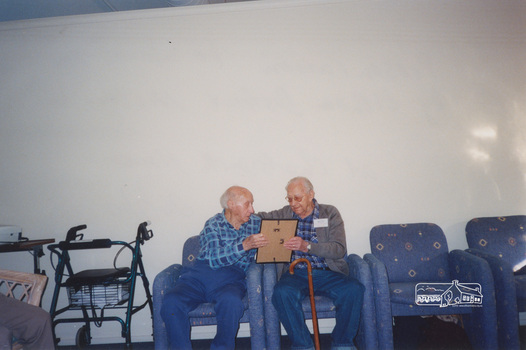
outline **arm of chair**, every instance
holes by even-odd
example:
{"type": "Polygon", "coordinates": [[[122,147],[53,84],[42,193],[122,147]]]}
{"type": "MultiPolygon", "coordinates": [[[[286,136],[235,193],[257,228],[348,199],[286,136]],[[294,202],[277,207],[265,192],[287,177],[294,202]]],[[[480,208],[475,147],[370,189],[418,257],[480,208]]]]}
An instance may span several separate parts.
{"type": "Polygon", "coordinates": [[[360,349],[378,349],[376,326],[376,319],[373,292],[373,282],[371,272],[367,263],[359,256],[355,254],[349,254],[346,259],[350,271],[349,276],[354,278],[361,282],[364,285],[365,289],[360,322],[360,326],[357,337],[357,342],[360,349]]]}
{"type": "Polygon", "coordinates": [[[375,304],[376,321],[378,338],[378,344],[380,349],[393,349],[394,345],[393,340],[392,319],[391,308],[389,284],[387,272],[385,265],[376,257],[373,254],[369,253],[364,255],[364,259],[369,266],[373,282],[373,293],[375,304]]]}
{"type": "Polygon", "coordinates": [[[464,324],[473,347],[477,349],[494,349],[498,348],[497,334],[496,309],[494,282],[489,264],[483,259],[474,255],[461,250],[452,250],[449,254],[449,261],[451,278],[457,280],[461,283],[476,283],[480,284],[483,298],[482,307],[472,307],[472,313],[464,316],[464,324]]]}
{"type": "Polygon", "coordinates": [[[506,344],[506,348],[511,349],[520,349],[519,322],[519,315],[517,307],[517,300],[514,273],[512,265],[499,257],[476,249],[467,249],[466,252],[482,258],[489,264],[493,275],[495,292],[495,298],[497,309],[497,319],[499,326],[499,345],[506,344]]]}
{"type": "Polygon", "coordinates": [[[172,288],[173,288],[182,271],[182,265],[178,264],[173,264],[163,270],[155,277],[152,290],[153,306],[153,324],[155,349],[169,349],[168,340],[165,325],[160,314],[160,310],[163,302],[164,294],[172,288]]]}
{"type": "MultiPolygon", "coordinates": [[[[516,293],[514,273],[511,264],[497,256],[486,253],[476,249],[467,249],[466,252],[482,258],[488,263],[492,272],[495,285],[496,302],[505,301],[508,305],[514,301],[514,305],[509,305],[516,308],[516,293]]],[[[518,322],[518,316],[516,316],[518,322]]]]}
{"type": "Polygon", "coordinates": [[[260,264],[252,263],[249,267],[246,273],[247,288],[247,292],[249,307],[249,317],[250,327],[251,347],[253,349],[265,349],[266,340],[265,329],[263,284],[263,271],[264,267],[260,264]]]}
{"type": "Polygon", "coordinates": [[[4,270],[0,270],[0,285],[4,281],[5,291],[5,295],[39,307],[41,303],[42,296],[47,285],[48,277],[44,275],[37,274],[17,271],[4,270]]]}
{"type": "Polygon", "coordinates": [[[280,350],[281,328],[279,318],[277,312],[272,303],[272,298],[274,287],[278,279],[278,270],[281,265],[279,264],[268,263],[263,265],[263,302],[265,318],[266,338],[267,349],[273,349],[280,350]]]}

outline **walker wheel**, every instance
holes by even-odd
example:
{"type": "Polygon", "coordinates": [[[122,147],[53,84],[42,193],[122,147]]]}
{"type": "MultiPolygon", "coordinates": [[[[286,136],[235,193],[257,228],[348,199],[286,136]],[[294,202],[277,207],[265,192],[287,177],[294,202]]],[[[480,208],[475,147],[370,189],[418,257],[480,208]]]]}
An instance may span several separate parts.
{"type": "Polygon", "coordinates": [[[78,349],[83,349],[87,348],[88,345],[90,345],[90,335],[88,331],[86,326],[82,326],[78,331],[76,335],[76,345],[78,349]]]}

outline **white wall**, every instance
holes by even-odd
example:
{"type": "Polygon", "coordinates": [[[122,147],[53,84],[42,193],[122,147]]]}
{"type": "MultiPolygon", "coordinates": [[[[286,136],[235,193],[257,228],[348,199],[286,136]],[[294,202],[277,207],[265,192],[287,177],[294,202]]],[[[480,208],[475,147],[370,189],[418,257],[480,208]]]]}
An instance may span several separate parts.
{"type": "MultiPolygon", "coordinates": [[[[451,249],[465,249],[464,224],[473,217],[526,213],[526,6],[524,2],[390,1],[266,1],[0,23],[0,223],[22,225],[26,237],[63,239],[68,228],[83,223],[88,224],[87,237],[132,240],[140,221],[151,220],[155,237],[143,246],[145,266],[151,283],[161,268],[180,260],[182,241],[200,231],[205,220],[220,210],[218,197],[230,184],[247,186],[254,193],[256,210],[270,210],[284,205],[284,183],[293,176],[306,175],[313,181],[319,202],[337,205],[346,223],[349,251],[362,255],[369,251],[368,232],[373,225],[386,223],[435,222],[444,229],[451,249]]],[[[24,253],[0,254],[0,267],[31,270],[31,257],[24,253]]],[[[141,311],[132,322],[135,340],[152,339],[148,312],[141,311]]],[[[79,262],[82,268],[95,268],[102,258],[113,260],[103,254],[83,257],[79,262]]],[[[103,326],[95,342],[103,342],[119,333],[103,326]]],[[[58,333],[64,339],[73,339],[75,332],[65,325],[58,333]]],[[[54,282],[50,282],[42,305],[49,308],[54,282]]],[[[42,260],[43,268],[53,275],[48,253],[42,260]]]]}

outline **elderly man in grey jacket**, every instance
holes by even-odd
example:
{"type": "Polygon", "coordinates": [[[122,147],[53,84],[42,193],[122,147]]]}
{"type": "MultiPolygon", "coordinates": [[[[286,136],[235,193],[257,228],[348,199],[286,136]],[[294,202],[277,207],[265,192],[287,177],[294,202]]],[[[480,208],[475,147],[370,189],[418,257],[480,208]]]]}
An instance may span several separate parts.
{"type": "MultiPolygon", "coordinates": [[[[364,290],[364,286],[357,280],[348,276],[349,272],[345,258],[347,251],[344,224],[339,212],[334,206],[321,204],[316,201],[313,186],[306,177],[296,177],[289,181],[286,187],[288,205],[278,210],[266,213],[258,213],[263,218],[286,219],[298,219],[297,235],[284,243],[284,247],[292,251],[292,261],[303,257],[311,263],[312,269],[314,293],[331,298],[336,308],[336,322],[332,335],[332,349],[355,349],[354,340],[358,329],[364,290]]],[[[308,278],[306,263],[299,263],[293,276],[288,271],[288,264],[278,266],[281,277],[275,287],[272,299],[273,304],[292,344],[292,349],[313,349],[314,345],[309,331],[305,323],[301,302],[308,294],[308,278]]]]}

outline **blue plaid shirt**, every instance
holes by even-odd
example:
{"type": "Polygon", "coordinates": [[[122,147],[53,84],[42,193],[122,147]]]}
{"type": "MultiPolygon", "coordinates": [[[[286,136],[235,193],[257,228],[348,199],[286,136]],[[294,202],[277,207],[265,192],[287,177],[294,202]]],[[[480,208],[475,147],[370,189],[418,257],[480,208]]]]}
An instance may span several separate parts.
{"type": "Polygon", "coordinates": [[[250,235],[259,233],[260,227],[261,219],[255,215],[251,215],[249,221],[241,225],[238,231],[225,219],[224,211],[217,214],[208,220],[200,234],[200,250],[198,260],[202,260],[207,261],[212,269],[217,269],[227,266],[236,266],[246,271],[247,268],[254,259],[256,249],[245,251],[241,242],[250,235]]]}
{"type": "MultiPolygon", "coordinates": [[[[317,201],[313,198],[314,205],[314,209],[312,213],[307,217],[303,219],[294,213],[293,214],[293,218],[298,219],[297,236],[301,237],[304,240],[310,242],[317,243],[318,241],[315,227],[314,226],[314,220],[319,219],[319,205],[317,201]]],[[[310,261],[311,265],[313,269],[318,268],[316,269],[328,268],[324,258],[309,253],[305,253],[301,251],[293,251],[292,257],[292,261],[300,258],[304,258],[310,261]]],[[[307,267],[305,263],[300,263],[295,266],[302,269],[307,267]]]]}

